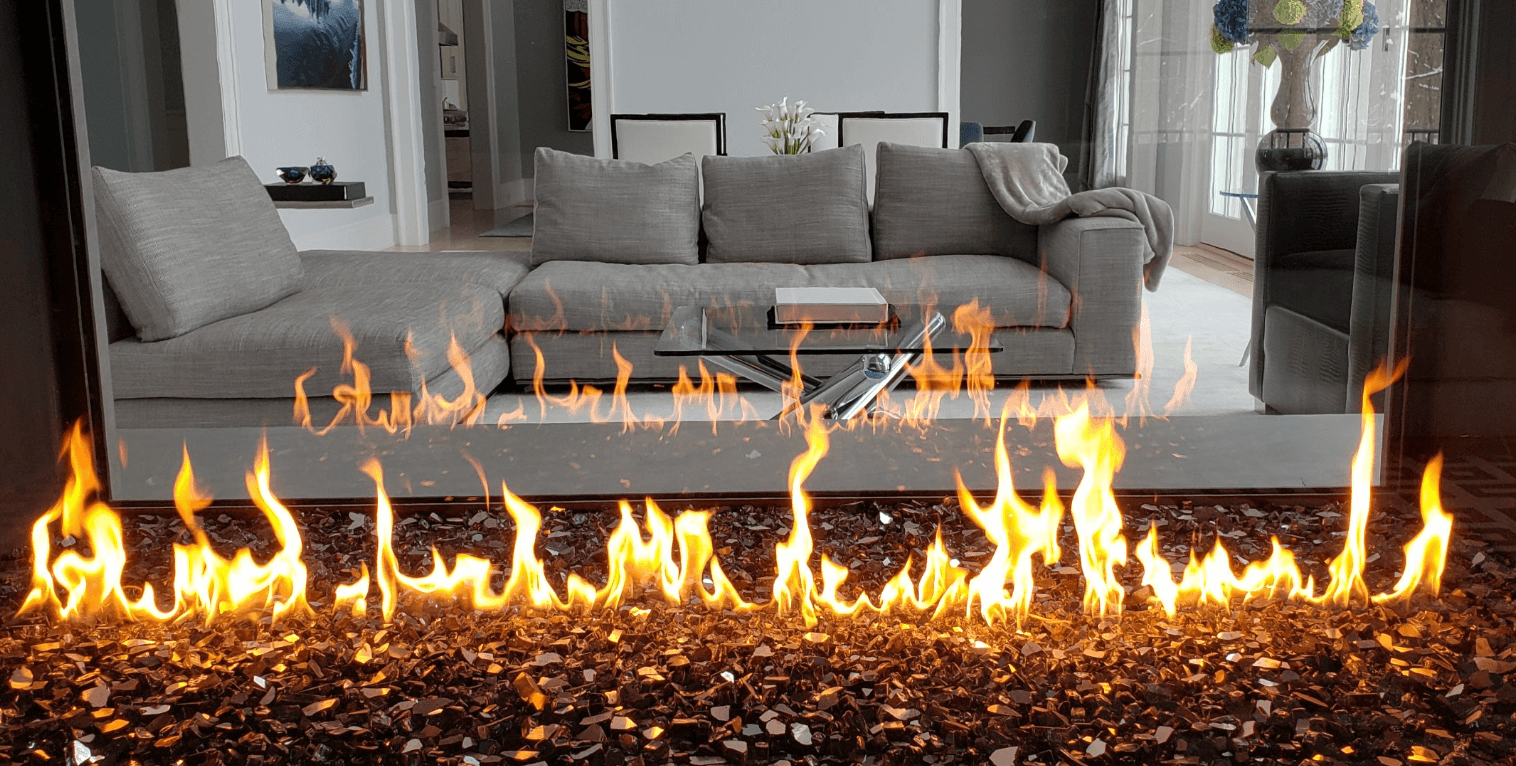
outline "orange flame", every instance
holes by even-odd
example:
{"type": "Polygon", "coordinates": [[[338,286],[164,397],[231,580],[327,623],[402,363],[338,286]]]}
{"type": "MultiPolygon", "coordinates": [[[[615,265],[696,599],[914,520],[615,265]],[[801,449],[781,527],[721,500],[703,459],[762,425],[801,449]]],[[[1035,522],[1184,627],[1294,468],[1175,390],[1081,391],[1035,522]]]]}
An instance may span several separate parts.
{"type": "Polygon", "coordinates": [[[790,498],[793,516],[790,534],[787,540],[775,546],[776,576],[773,586],[773,599],[779,613],[799,612],[809,628],[817,623],[817,608],[813,598],[814,576],[809,561],[814,548],[809,523],[810,502],[803,489],[803,484],[829,449],[829,438],[819,410],[812,413],[806,435],[809,450],[794,460],[789,471],[790,498]]]}
{"type": "Polygon", "coordinates": [[[261,445],[254,471],[246,476],[249,493],[272,527],[280,549],[264,564],[257,563],[248,549],[240,549],[229,560],[217,554],[193,514],[210,504],[196,492],[187,450],[175,486],[175,506],[194,538],[194,544],[174,544],[173,607],[159,609],[152,584],[144,584],[137,600],[127,596],[122,578],[127,558],[120,516],[94,497],[100,489],[82,427],[77,424],[69,436],[67,450],[73,470],[60,501],[33,524],[33,584],[19,613],[44,609],[61,621],[83,616],[117,616],[129,620],[167,621],[198,613],[207,624],[232,613],[266,613],[273,619],[310,613],[306,600],[307,571],[301,559],[304,544],[293,516],[271,492],[267,446],[261,445]],[[76,550],[65,551],[49,564],[54,521],[66,537],[81,536],[92,554],[87,557],[76,550]]]}
{"type": "Polygon", "coordinates": [[[1198,368],[1192,359],[1191,352],[1193,337],[1187,338],[1183,358],[1185,372],[1181,379],[1177,382],[1173,393],[1169,401],[1165,404],[1164,413],[1167,416],[1182,408],[1188,404],[1195,385],[1198,374],[1198,368]]]}
{"type": "Polygon", "coordinates": [[[1035,588],[1033,572],[1033,556],[1040,554],[1045,565],[1056,563],[1061,557],[1057,536],[1064,511],[1055,488],[1055,478],[1050,469],[1046,472],[1043,506],[1035,511],[1016,495],[1005,439],[1003,415],[994,455],[998,484],[996,496],[988,506],[980,506],[963,484],[961,476],[955,472],[960,503],[965,512],[985,533],[995,547],[989,562],[969,583],[970,607],[977,601],[980,615],[989,625],[1011,618],[1019,625],[1029,612],[1035,588]],[[1004,589],[1009,580],[1014,589],[1009,593],[1004,589]]]}
{"type": "Polygon", "coordinates": [[[1112,490],[1113,479],[1125,457],[1125,448],[1109,419],[1096,425],[1090,418],[1087,405],[1082,405],[1073,414],[1055,420],[1055,443],[1058,454],[1066,465],[1083,467],[1084,474],[1072,499],[1070,509],[1078,536],[1081,567],[1086,582],[1084,605],[1087,611],[1101,616],[1120,613],[1125,592],[1115,574],[1116,567],[1124,565],[1127,559],[1127,544],[1122,532],[1122,517],[1112,490]]]}
{"type": "MultiPolygon", "coordinates": [[[[807,450],[790,465],[789,490],[793,519],[787,539],[775,545],[776,574],[768,604],[748,603],[724,574],[711,539],[708,513],[689,511],[672,518],[649,498],[641,525],[626,502],[606,545],[607,577],[601,588],[570,572],[560,595],[535,550],[543,514],[502,486],[501,500],[515,527],[510,566],[502,573],[491,560],[460,554],[449,564],[435,548],[429,574],[406,575],[393,548],[394,514],[377,460],[362,466],[375,484],[375,554],[353,581],[336,585],[331,609],[366,615],[372,586],[377,585],[380,615],[391,620],[407,599],[465,602],[476,610],[500,610],[511,606],[558,611],[618,608],[646,595],[677,605],[697,600],[710,608],[740,611],[771,607],[779,614],[798,614],[808,628],[827,617],[909,610],[935,617],[960,609],[991,624],[1024,620],[1031,612],[1039,556],[1044,567],[1060,561],[1059,529],[1065,512],[1048,469],[1041,508],[1034,509],[1016,495],[1004,428],[1023,403],[1006,402],[994,454],[997,487],[993,499],[981,505],[957,477],[962,509],[994,545],[994,552],[977,574],[960,567],[938,533],[918,569],[910,558],[877,594],[862,593],[850,600],[841,594],[849,569],[822,555],[819,588],[812,567],[811,502],[803,487],[830,448],[826,421],[813,411],[806,425],[807,450]],[[490,587],[499,573],[506,576],[500,591],[490,587]]],[[[175,545],[172,606],[160,606],[150,583],[134,599],[122,579],[128,563],[121,518],[100,499],[88,442],[78,425],[69,435],[66,456],[73,471],[58,502],[32,527],[32,585],[20,612],[43,611],[56,620],[109,618],[168,622],[198,615],[207,624],[229,616],[277,620],[310,614],[302,541],[295,517],[272,493],[267,445],[262,446],[247,480],[247,490],[269,523],[279,548],[261,564],[244,548],[227,558],[216,552],[196,515],[210,503],[197,489],[187,451],[174,489],[175,505],[193,541],[175,545]],[[54,556],[54,535],[65,538],[63,551],[54,556]]],[[[1405,570],[1392,590],[1370,596],[1363,574],[1374,450],[1374,415],[1368,397],[1394,378],[1382,372],[1372,376],[1364,398],[1363,437],[1353,463],[1349,527],[1343,551],[1329,564],[1330,582],[1321,593],[1276,539],[1269,557],[1233,571],[1230,553],[1219,542],[1201,559],[1192,552],[1178,580],[1160,552],[1156,526],[1135,549],[1144,584],[1170,616],[1186,605],[1210,603],[1225,606],[1263,594],[1337,607],[1410,599],[1416,592],[1438,592],[1454,523],[1439,502],[1440,458],[1428,464],[1421,491],[1422,531],[1405,546],[1405,570]]],[[[1087,400],[1072,414],[1054,419],[1055,446],[1061,460],[1084,471],[1069,507],[1077,534],[1086,612],[1100,616],[1120,614],[1126,594],[1115,572],[1127,563],[1128,549],[1112,487],[1126,450],[1111,419],[1092,419],[1087,400]]]]}
{"type": "MultiPolygon", "coordinates": [[[[408,391],[390,391],[390,407],[370,414],[374,402],[370,368],[356,358],[357,343],[346,324],[336,317],[331,317],[332,328],[342,340],[344,349],[341,373],[352,375],[352,381],[336,384],[332,390],[332,398],[342,406],[329,422],[319,430],[314,427],[305,384],[319,369],[313,368],[301,374],[294,383],[294,423],[323,436],[339,425],[354,425],[361,431],[371,427],[408,436],[416,424],[458,426],[472,426],[482,417],[486,402],[485,394],[477,390],[470,356],[459,344],[455,335],[451,336],[446,354],[450,365],[464,387],[454,399],[429,392],[424,379],[415,395],[408,391]]],[[[419,354],[408,335],[404,344],[407,355],[415,364],[419,354]]]]}

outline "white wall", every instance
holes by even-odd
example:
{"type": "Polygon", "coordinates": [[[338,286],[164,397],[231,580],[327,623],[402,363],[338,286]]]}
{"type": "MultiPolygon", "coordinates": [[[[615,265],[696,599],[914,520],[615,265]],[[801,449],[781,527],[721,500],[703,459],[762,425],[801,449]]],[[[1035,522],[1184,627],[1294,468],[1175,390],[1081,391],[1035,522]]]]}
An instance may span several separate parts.
{"type": "MultiPolygon", "coordinates": [[[[607,7],[611,73],[604,79],[597,60],[595,87],[610,79],[609,106],[613,113],[726,112],[729,155],[764,155],[755,107],[790,97],[822,111],[956,111],[958,50],[951,50],[948,71],[939,72],[939,0],[771,0],[767,2],[713,2],[709,0],[608,0],[607,7]],[[950,74],[950,92],[940,93],[939,74],[950,74]]],[[[956,48],[957,30],[953,29],[950,44],[956,48]]],[[[597,131],[604,116],[597,112],[597,131]]]]}
{"type": "MultiPolygon", "coordinates": [[[[207,99],[220,101],[225,154],[241,154],[265,182],[276,182],[275,167],[290,165],[309,166],[320,156],[336,167],[339,180],[361,180],[376,203],[361,208],[330,210],[280,210],[280,215],[298,248],[383,249],[396,244],[384,94],[384,37],[381,32],[379,0],[364,1],[368,90],[359,92],[324,90],[269,90],[264,60],[264,27],[262,3],[249,0],[217,0],[214,15],[205,13],[199,30],[183,30],[185,38],[204,32],[204,24],[218,24],[231,50],[231,69],[219,68],[224,62],[202,59],[216,51],[208,46],[186,45],[183,51],[190,114],[214,112],[207,99]],[[196,89],[190,81],[206,79],[190,73],[217,70],[220,89],[212,90],[209,82],[196,89]]],[[[196,164],[219,159],[205,149],[213,120],[191,120],[192,161],[196,164]]],[[[208,0],[180,0],[181,5],[204,3],[208,0]]]]}

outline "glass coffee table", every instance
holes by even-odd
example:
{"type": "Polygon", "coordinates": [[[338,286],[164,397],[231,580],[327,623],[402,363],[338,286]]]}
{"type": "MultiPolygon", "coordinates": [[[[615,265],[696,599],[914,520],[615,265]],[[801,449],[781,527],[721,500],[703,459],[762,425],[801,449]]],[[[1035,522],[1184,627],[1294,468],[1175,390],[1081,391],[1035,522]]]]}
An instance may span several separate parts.
{"type": "MultiPolygon", "coordinates": [[[[798,406],[825,405],[824,417],[835,420],[847,420],[876,411],[878,395],[895,389],[929,347],[936,350],[970,349],[972,336],[951,329],[941,310],[912,305],[891,306],[891,319],[878,325],[817,325],[808,329],[774,323],[772,307],[705,308],[687,305],[676,308],[654,349],[655,356],[696,357],[771,390],[784,393],[796,379],[790,356],[854,355],[858,359],[825,380],[802,373],[799,378],[803,391],[774,418],[781,418],[798,406]]],[[[987,351],[1002,352],[1003,346],[991,336],[987,351]]]]}

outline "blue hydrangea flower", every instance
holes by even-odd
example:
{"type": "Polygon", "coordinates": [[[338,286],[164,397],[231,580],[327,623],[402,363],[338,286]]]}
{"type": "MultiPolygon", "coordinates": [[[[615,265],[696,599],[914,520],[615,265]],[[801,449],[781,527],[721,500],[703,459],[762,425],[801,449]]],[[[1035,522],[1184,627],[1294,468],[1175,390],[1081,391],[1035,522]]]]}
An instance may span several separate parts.
{"type": "Polygon", "coordinates": [[[1363,23],[1353,31],[1349,43],[1350,48],[1354,50],[1363,50],[1368,47],[1373,37],[1380,31],[1379,18],[1376,7],[1371,3],[1365,3],[1363,7],[1363,23]]]}
{"type": "Polygon", "coordinates": [[[1215,27],[1225,40],[1235,43],[1246,43],[1249,35],[1248,20],[1248,0],[1217,0],[1214,10],[1215,27]]]}

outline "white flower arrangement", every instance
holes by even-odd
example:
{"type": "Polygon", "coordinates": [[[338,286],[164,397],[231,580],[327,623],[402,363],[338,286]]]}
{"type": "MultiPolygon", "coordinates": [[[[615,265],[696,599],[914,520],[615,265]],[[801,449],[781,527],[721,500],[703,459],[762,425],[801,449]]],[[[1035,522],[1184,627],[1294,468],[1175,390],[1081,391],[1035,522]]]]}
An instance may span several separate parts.
{"type": "Polygon", "coordinates": [[[803,100],[790,105],[786,97],[778,103],[755,108],[764,115],[760,122],[766,133],[763,141],[775,154],[790,155],[800,154],[809,150],[815,138],[825,134],[819,122],[812,117],[814,110],[806,106],[803,100]]]}

